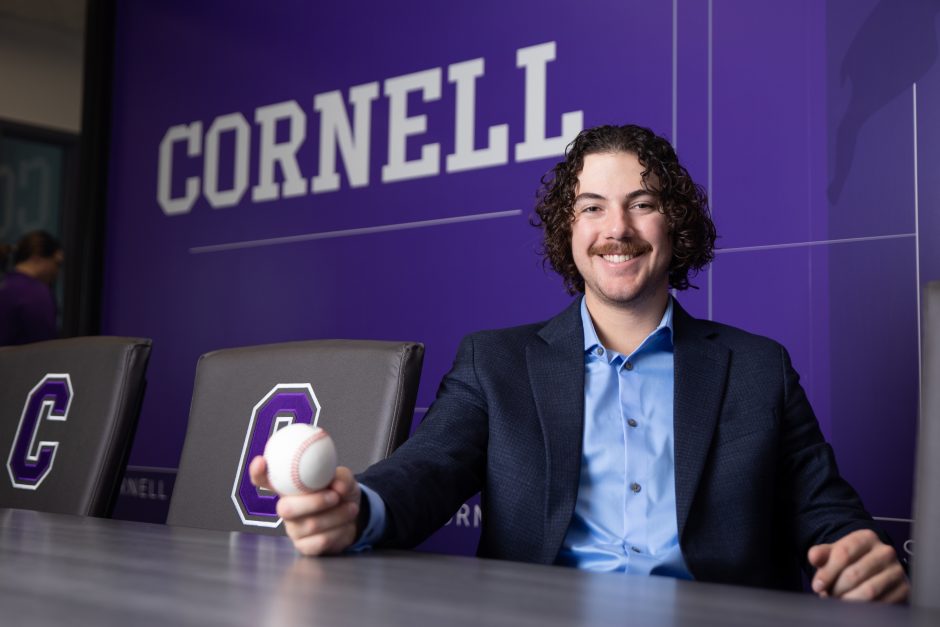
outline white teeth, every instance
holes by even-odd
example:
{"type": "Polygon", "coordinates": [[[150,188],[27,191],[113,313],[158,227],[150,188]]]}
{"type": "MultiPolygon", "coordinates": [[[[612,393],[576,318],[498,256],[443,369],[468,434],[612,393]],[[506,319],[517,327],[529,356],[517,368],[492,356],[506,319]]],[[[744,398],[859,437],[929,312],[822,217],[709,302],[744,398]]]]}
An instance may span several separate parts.
{"type": "Polygon", "coordinates": [[[630,260],[635,257],[632,255],[602,255],[603,259],[611,263],[623,263],[630,260]]]}

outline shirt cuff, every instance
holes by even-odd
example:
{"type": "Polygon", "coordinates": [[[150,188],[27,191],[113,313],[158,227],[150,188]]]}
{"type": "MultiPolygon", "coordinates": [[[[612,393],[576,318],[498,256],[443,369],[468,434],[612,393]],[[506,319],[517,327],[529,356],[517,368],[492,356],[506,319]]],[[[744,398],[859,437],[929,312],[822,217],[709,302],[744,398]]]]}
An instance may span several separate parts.
{"type": "Polygon", "coordinates": [[[363,484],[359,483],[360,490],[368,502],[369,512],[369,519],[356,543],[348,549],[353,552],[359,552],[371,549],[381,538],[385,530],[386,524],[386,510],[384,502],[380,496],[374,491],[363,484]]]}

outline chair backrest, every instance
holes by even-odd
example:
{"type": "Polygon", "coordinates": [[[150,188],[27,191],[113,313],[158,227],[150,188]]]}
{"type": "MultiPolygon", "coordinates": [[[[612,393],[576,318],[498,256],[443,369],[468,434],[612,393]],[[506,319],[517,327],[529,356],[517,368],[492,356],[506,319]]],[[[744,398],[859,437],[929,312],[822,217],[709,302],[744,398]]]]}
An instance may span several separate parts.
{"type": "Polygon", "coordinates": [[[261,453],[268,437],[278,428],[295,421],[319,424],[331,435],[337,447],[338,463],[358,472],[386,457],[408,437],[423,360],[424,346],[417,343],[353,340],[320,340],[222,350],[202,355],[198,364],[186,438],[166,523],[220,530],[283,534],[282,526],[275,512],[276,495],[252,487],[246,470],[253,456],[261,453]]]}
{"type": "Polygon", "coordinates": [[[918,439],[917,468],[915,486],[916,492],[912,583],[913,587],[913,603],[919,606],[940,609],[940,281],[927,284],[923,293],[921,399],[918,439]]]}
{"type": "Polygon", "coordinates": [[[5,465],[0,482],[0,506],[81,515],[108,516],[115,500],[134,434],[145,385],[145,374],[151,348],[150,339],[110,337],[81,337],[0,348],[0,457],[5,465]]]}

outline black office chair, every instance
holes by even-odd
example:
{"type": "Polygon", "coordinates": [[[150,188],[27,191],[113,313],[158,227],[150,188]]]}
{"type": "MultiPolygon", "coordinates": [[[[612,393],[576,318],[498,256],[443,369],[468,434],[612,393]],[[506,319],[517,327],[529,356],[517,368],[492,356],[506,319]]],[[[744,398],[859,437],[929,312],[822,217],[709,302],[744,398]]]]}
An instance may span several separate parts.
{"type": "Polygon", "coordinates": [[[940,609],[940,282],[931,282],[923,291],[921,399],[921,411],[919,425],[916,482],[916,492],[912,583],[913,587],[912,601],[914,605],[929,608],[940,609]]]}
{"type": "Polygon", "coordinates": [[[0,348],[0,457],[5,465],[0,481],[0,507],[108,517],[115,500],[135,429],[145,386],[145,375],[151,348],[150,339],[110,337],[82,337],[0,348]]]}
{"type": "Polygon", "coordinates": [[[253,457],[262,452],[266,440],[276,429],[291,422],[315,422],[332,436],[338,452],[338,463],[357,472],[386,457],[408,437],[423,360],[424,345],[416,343],[352,340],[321,340],[222,350],[204,355],[199,359],[187,433],[167,520],[168,524],[222,530],[280,534],[284,532],[275,511],[276,495],[255,489],[250,483],[247,467],[253,457]]]}

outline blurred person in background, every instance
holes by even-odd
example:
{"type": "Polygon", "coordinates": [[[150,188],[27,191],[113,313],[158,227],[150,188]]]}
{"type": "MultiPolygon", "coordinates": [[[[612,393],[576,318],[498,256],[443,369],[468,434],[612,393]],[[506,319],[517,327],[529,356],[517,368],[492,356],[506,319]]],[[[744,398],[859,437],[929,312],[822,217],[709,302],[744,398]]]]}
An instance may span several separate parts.
{"type": "Polygon", "coordinates": [[[13,250],[12,257],[13,268],[0,283],[0,346],[21,344],[52,339],[57,336],[56,324],[57,308],[52,288],[65,258],[60,242],[46,231],[39,230],[28,233],[21,238],[13,250]]]}

